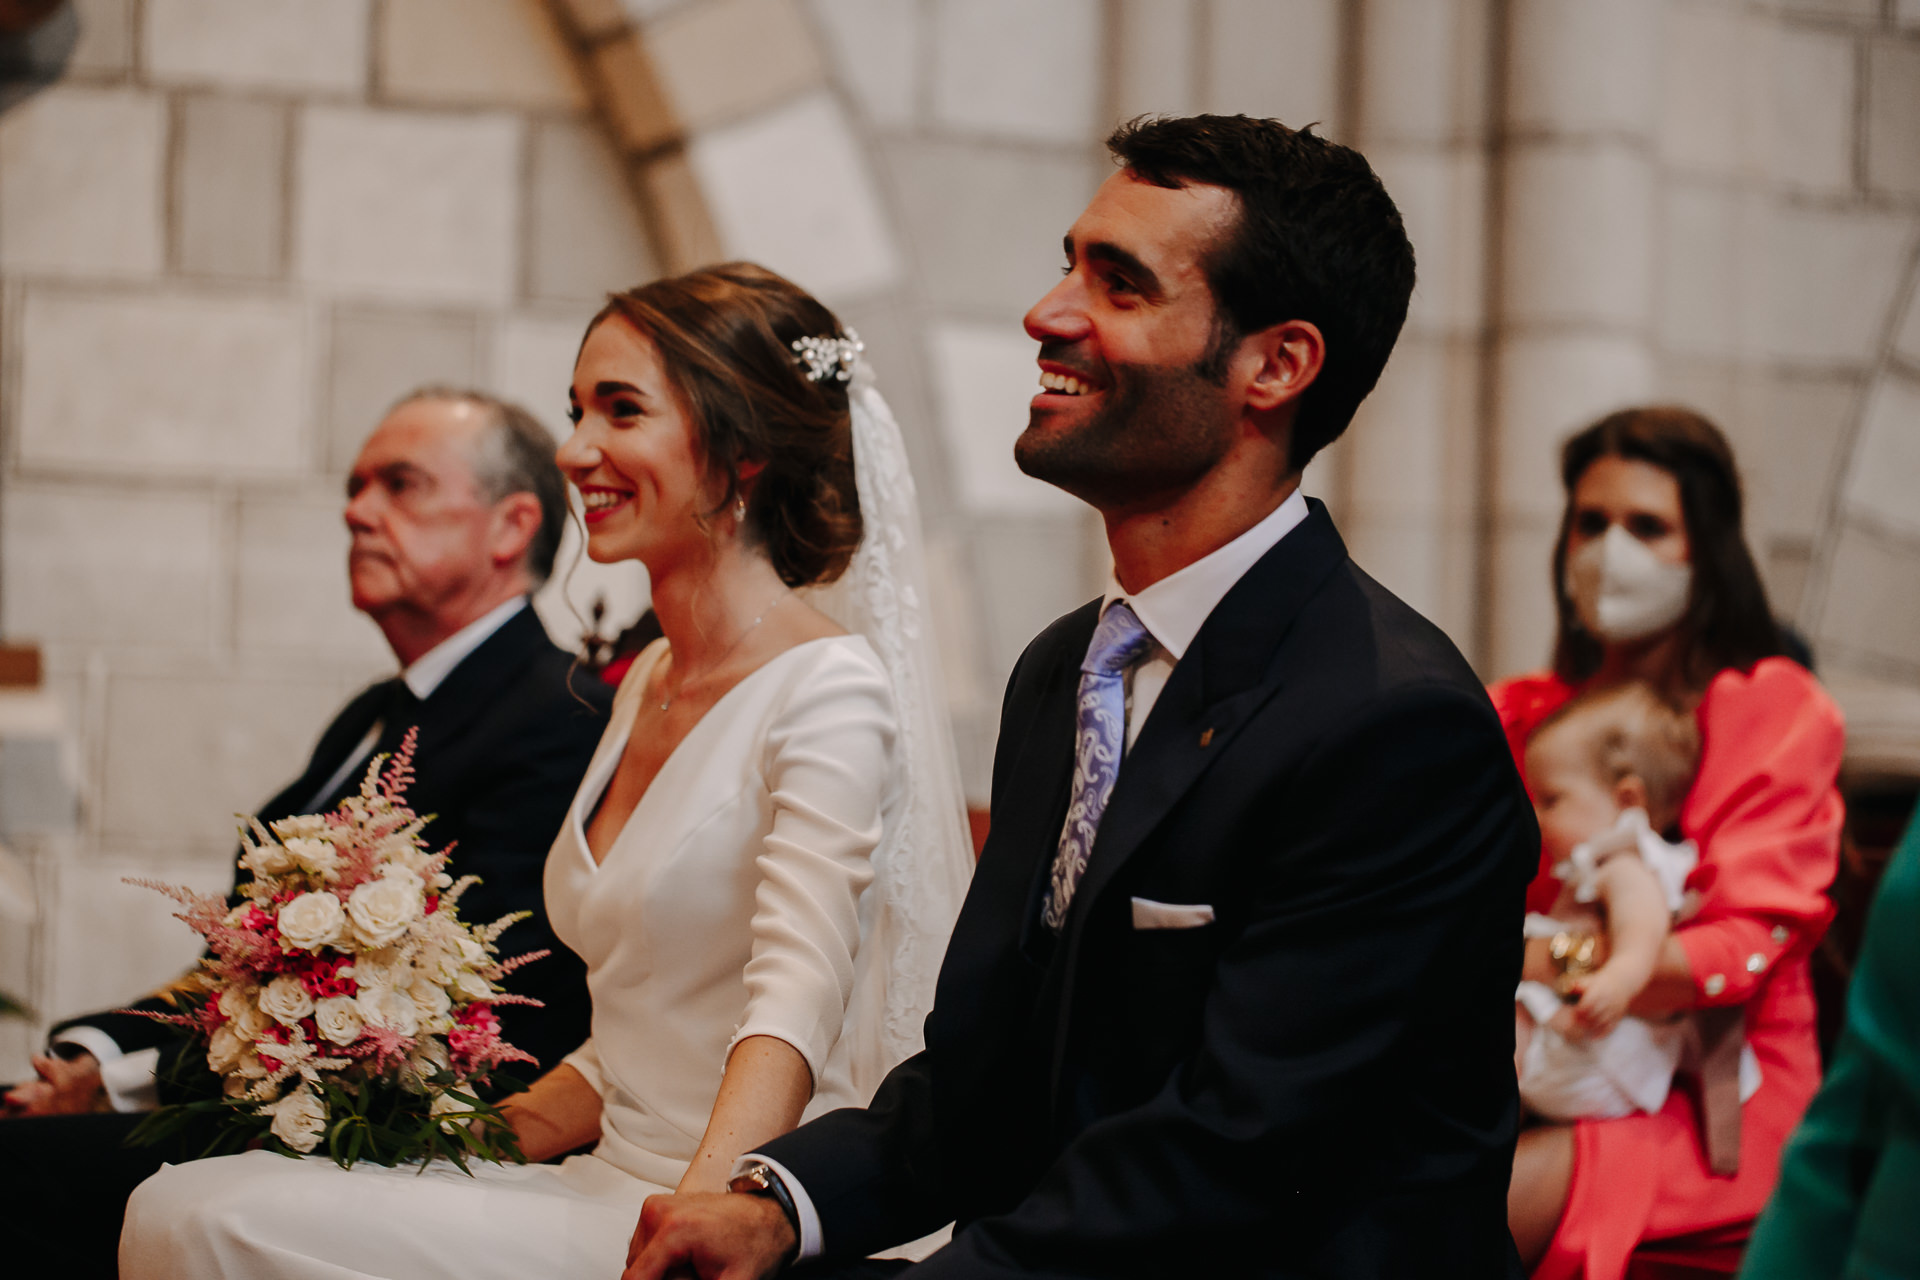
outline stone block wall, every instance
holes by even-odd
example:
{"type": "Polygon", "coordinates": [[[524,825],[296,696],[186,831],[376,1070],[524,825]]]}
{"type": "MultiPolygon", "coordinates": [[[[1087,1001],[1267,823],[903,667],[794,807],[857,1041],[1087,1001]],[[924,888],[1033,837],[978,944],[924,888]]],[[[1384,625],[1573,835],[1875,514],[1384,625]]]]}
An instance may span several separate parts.
{"type": "MultiPolygon", "coordinates": [[[[575,344],[605,290],[653,277],[658,260],[620,160],[593,110],[562,28],[537,0],[79,0],[82,39],[65,79],[0,118],[0,635],[41,643],[81,799],[69,828],[9,832],[6,843],[32,865],[42,915],[0,949],[0,989],[22,992],[48,1017],[109,1006],[170,975],[196,950],[160,897],[119,883],[131,873],[215,887],[229,878],[234,820],[297,773],[321,728],[350,692],[392,668],[380,635],[347,601],[341,479],[361,441],[396,395],[429,380],[478,385],[523,399],[558,434],[575,344]]],[[[644,604],[644,573],[588,567],[570,585],[579,605],[605,591],[618,621],[644,604]]],[[[0,1079],[21,1073],[32,1029],[0,1022],[0,1079]]],[[[539,602],[557,638],[571,640],[579,628],[558,586],[539,602]]]]}

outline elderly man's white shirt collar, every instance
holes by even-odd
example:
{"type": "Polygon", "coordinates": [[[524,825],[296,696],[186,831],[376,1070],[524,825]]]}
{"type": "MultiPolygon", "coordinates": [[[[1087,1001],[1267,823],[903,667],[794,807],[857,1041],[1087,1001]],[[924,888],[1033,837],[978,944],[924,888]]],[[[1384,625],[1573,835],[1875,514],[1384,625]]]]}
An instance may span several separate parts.
{"type": "Polygon", "coordinates": [[[1298,487],[1274,511],[1232,541],[1139,592],[1128,595],[1110,575],[1102,607],[1125,598],[1148,632],[1176,661],[1180,659],[1213,609],[1242,576],[1289,532],[1307,518],[1309,506],[1298,487]]]}
{"type": "Polygon", "coordinates": [[[458,631],[417,659],[402,672],[402,677],[413,694],[422,701],[426,700],[461,662],[528,604],[528,597],[521,595],[504,603],[458,631]]]}

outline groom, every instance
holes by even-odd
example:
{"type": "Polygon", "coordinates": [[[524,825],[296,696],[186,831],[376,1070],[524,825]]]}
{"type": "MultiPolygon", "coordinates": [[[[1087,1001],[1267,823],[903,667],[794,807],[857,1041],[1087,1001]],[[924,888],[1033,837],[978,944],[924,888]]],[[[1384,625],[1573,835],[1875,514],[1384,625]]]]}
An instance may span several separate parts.
{"type": "Polygon", "coordinates": [[[730,1195],[655,1197],[643,1211],[631,1276],[652,1280],[690,1263],[702,1276],[768,1274],[796,1255],[816,1274],[888,1274],[862,1257],[956,1221],[953,1242],[911,1270],[914,1277],[1253,1275],[1518,1277],[1504,1206],[1517,1121],[1511,1014],[1525,885],[1537,861],[1538,833],[1497,720],[1475,676],[1444,635],[1354,566],[1322,505],[1298,492],[1307,460],[1340,434],[1383,368],[1406,312],[1415,266],[1397,210],[1359,154],[1274,121],[1204,116],[1130,123],[1108,141],[1120,164],[1065,238],[1067,275],[1028,315],[1042,382],[1015,454],[1022,469],[1083,499],[1103,515],[1115,568],[1106,596],[1062,618],[1032,643],[1012,675],[1000,724],[990,837],[947,953],[923,1052],[894,1070],[868,1108],[832,1112],[744,1157],[730,1195]]]}

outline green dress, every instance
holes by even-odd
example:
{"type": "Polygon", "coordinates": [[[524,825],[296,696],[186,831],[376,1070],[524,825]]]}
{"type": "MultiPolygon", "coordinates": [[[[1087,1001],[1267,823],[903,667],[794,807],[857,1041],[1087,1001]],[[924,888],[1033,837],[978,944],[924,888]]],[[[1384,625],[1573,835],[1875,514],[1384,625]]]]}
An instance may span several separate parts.
{"type": "Polygon", "coordinates": [[[1825,1082],[1785,1150],[1777,1190],[1757,1224],[1748,1249],[1741,1280],[1889,1280],[1920,1276],[1920,818],[1915,818],[1887,866],[1869,918],[1849,996],[1844,1030],[1825,1082]]]}

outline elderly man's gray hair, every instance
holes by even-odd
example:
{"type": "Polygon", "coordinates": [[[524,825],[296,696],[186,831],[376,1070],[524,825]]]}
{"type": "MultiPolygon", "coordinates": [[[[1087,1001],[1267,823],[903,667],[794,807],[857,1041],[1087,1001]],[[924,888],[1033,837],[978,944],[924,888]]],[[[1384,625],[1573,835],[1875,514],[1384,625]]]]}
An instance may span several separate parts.
{"type": "Polygon", "coordinates": [[[536,496],[542,512],[541,527],[527,549],[524,564],[537,587],[551,576],[568,514],[566,481],[555,462],[556,441],[539,420],[523,407],[480,390],[430,383],[396,400],[393,409],[424,399],[472,403],[488,411],[492,421],[476,441],[473,459],[474,476],[488,502],[497,502],[512,493],[527,492],[536,496]]]}

